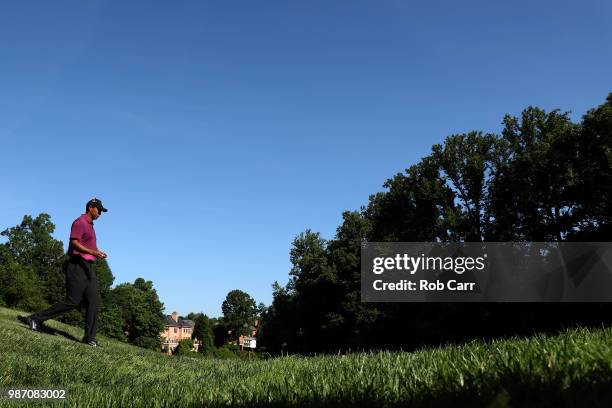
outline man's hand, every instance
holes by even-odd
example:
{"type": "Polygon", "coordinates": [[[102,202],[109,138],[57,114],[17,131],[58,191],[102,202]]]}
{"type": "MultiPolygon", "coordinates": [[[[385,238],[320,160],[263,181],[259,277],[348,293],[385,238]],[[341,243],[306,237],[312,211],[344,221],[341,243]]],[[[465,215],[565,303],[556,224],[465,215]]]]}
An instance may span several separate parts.
{"type": "Polygon", "coordinates": [[[74,248],[80,252],[94,256],[97,258],[99,258],[103,259],[107,257],[107,254],[102,251],[98,250],[99,249],[94,250],[87,248],[80,243],[77,239],[71,239],[70,241],[70,245],[74,248]]]}

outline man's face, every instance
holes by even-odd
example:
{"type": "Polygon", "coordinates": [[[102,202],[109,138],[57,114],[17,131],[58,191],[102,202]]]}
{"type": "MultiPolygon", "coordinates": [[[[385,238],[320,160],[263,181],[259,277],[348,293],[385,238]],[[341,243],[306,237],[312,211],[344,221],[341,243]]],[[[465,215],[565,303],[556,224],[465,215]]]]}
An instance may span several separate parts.
{"type": "Polygon", "coordinates": [[[100,217],[101,213],[101,212],[97,207],[93,206],[92,206],[90,207],[89,208],[89,213],[93,221],[100,217]]]}

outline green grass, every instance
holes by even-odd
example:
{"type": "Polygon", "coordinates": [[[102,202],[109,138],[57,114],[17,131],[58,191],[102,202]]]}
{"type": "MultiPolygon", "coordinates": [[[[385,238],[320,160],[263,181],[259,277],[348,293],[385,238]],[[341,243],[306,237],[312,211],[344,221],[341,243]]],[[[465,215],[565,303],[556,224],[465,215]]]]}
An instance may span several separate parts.
{"type": "MultiPolygon", "coordinates": [[[[487,406],[495,407],[547,406],[612,406],[612,328],[570,330],[556,336],[540,336],[491,342],[476,342],[402,353],[387,352],[306,358],[298,356],[256,361],[220,360],[167,356],[100,337],[104,348],[93,348],[71,339],[81,337],[82,329],[51,321],[47,325],[58,332],[54,335],[34,333],[16,318],[21,312],[0,307],[0,387],[49,388],[66,387],[70,395],[66,402],[49,404],[54,406],[93,407],[138,406],[154,407],[329,406],[487,406]]],[[[7,403],[12,408],[19,404],[7,403]]]]}

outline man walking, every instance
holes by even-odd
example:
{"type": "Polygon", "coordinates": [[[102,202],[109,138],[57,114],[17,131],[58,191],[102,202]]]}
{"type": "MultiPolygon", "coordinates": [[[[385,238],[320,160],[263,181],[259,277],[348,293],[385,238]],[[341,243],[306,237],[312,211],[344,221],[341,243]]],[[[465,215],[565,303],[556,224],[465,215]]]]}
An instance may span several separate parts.
{"type": "Polygon", "coordinates": [[[93,221],[100,217],[101,213],[107,211],[99,199],[94,198],[86,203],[86,212],[76,219],[72,224],[68,249],[69,261],[66,268],[66,296],[65,300],[54,305],[47,309],[33,314],[27,318],[28,324],[33,331],[41,332],[41,323],[60,314],[78,308],[82,301],[86,307],[86,320],[84,342],[92,346],[100,346],[95,338],[97,326],[98,310],[100,299],[96,277],[93,267],[93,263],[96,258],[106,258],[107,254],[97,249],[96,236],[93,226],[93,221]]]}

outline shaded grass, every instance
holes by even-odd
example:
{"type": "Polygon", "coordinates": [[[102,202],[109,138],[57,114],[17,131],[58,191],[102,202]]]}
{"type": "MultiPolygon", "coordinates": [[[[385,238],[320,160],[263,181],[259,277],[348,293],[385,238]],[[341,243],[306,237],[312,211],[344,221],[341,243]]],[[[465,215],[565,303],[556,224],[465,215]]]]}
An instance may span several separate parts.
{"type": "Polygon", "coordinates": [[[21,312],[0,308],[0,381],[0,387],[47,388],[68,388],[69,400],[52,406],[94,407],[107,406],[185,407],[208,406],[214,407],[363,406],[395,407],[400,406],[540,406],[544,407],[575,406],[612,406],[612,328],[568,330],[559,335],[509,339],[489,342],[474,341],[467,344],[425,349],[413,353],[390,352],[363,353],[341,356],[302,357],[294,356],[261,361],[219,360],[168,356],[104,338],[100,339],[105,348],[95,348],[73,341],[69,337],[79,338],[82,330],[50,320],[49,327],[68,336],[33,333],[16,318],[21,312]]]}

